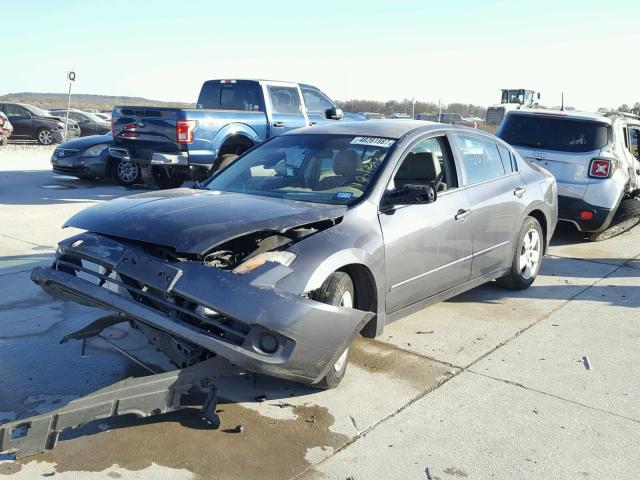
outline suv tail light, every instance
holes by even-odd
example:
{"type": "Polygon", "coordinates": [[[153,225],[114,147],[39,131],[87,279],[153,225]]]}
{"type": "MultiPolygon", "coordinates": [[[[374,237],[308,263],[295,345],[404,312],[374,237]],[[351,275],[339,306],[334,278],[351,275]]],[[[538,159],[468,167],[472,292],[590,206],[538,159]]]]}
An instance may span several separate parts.
{"type": "Polygon", "coordinates": [[[178,120],[176,125],[177,139],[178,143],[188,144],[193,142],[193,131],[197,125],[197,121],[193,120],[178,120]]]}
{"type": "Polygon", "coordinates": [[[592,159],[589,170],[589,176],[597,178],[606,178],[610,177],[614,167],[613,161],[606,159],[592,159]]]}

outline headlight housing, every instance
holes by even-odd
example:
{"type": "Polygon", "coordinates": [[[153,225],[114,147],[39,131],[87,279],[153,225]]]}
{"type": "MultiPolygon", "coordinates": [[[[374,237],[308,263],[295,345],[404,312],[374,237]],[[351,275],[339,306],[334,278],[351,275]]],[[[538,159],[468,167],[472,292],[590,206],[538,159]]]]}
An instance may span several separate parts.
{"type": "Polygon", "coordinates": [[[297,255],[291,252],[281,251],[274,251],[270,252],[265,252],[257,255],[243,262],[232,270],[234,273],[241,274],[249,273],[267,262],[275,262],[285,266],[289,266],[297,256],[297,255]]]}
{"type": "Polygon", "coordinates": [[[108,146],[107,144],[99,144],[93,146],[86,150],[83,156],[88,157],[96,157],[100,155],[108,146]]]}
{"type": "Polygon", "coordinates": [[[63,123],[65,122],[59,121],[58,120],[57,125],[60,128],[64,128],[65,124],[63,123]]]}

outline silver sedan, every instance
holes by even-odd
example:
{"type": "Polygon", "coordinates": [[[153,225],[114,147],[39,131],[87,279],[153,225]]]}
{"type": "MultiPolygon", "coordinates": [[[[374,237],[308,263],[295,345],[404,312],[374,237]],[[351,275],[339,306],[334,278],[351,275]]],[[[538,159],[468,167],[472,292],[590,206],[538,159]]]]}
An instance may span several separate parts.
{"type": "MultiPolygon", "coordinates": [[[[50,292],[90,304],[111,308],[139,325],[154,340],[162,334],[173,342],[155,342],[214,352],[247,369],[327,388],[336,387],[345,375],[350,344],[358,333],[371,338],[381,334],[385,325],[411,313],[492,280],[509,289],[525,289],[534,282],[557,221],[556,181],[548,172],[523,160],[515,150],[493,135],[469,128],[405,120],[382,120],[309,127],[279,136],[249,151],[197,189],[179,189],[135,195],[91,207],[69,220],[67,224],[87,231],[60,243],[57,260],[51,268],[35,268],[31,278],[50,292]]],[[[174,350],[164,352],[178,364],[183,360],[174,350]]]]}

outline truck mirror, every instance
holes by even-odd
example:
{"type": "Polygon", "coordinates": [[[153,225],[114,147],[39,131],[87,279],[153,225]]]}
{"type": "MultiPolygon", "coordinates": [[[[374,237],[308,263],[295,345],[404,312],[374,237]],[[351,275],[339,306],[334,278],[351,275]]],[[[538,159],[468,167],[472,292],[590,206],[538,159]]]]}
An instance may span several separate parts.
{"type": "Polygon", "coordinates": [[[340,120],[343,118],[343,113],[341,109],[334,106],[334,107],[330,108],[325,111],[325,115],[327,119],[340,120]]]}

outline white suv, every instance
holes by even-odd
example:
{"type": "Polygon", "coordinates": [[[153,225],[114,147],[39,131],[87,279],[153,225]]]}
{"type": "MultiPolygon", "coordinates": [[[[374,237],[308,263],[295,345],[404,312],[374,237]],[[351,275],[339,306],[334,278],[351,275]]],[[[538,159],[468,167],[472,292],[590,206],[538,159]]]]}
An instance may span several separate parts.
{"type": "Polygon", "coordinates": [[[640,160],[638,156],[638,139],[640,135],[640,118],[629,114],[615,113],[602,115],[565,111],[534,109],[524,109],[508,112],[498,131],[498,136],[515,147],[524,158],[547,169],[556,177],[558,188],[559,219],[573,223],[580,231],[589,232],[593,241],[603,240],[624,232],[640,222],[640,160]]]}

